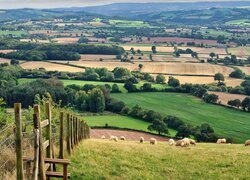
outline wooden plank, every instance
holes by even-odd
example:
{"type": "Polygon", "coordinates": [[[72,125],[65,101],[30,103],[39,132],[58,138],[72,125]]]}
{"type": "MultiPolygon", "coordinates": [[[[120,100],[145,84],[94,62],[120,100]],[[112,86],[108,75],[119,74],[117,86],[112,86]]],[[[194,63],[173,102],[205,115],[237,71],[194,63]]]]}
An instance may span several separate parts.
{"type": "Polygon", "coordinates": [[[24,179],[23,166],[22,147],[22,131],[21,114],[21,103],[15,103],[14,106],[15,117],[16,129],[16,170],[17,180],[22,180],[24,179]]]}
{"type": "Polygon", "coordinates": [[[41,128],[43,128],[49,125],[49,120],[47,119],[41,122],[41,128]]]}
{"type": "Polygon", "coordinates": [[[50,158],[46,158],[44,159],[46,163],[62,164],[70,164],[70,160],[66,159],[58,159],[50,158]]]}
{"type": "MultiPolygon", "coordinates": [[[[49,177],[62,178],[63,176],[63,172],[57,172],[47,171],[46,174],[47,177],[49,177]]],[[[70,173],[67,173],[67,177],[70,177],[70,173]]]]}
{"type": "Polygon", "coordinates": [[[46,147],[48,147],[50,143],[49,140],[46,140],[43,144],[43,148],[44,150],[48,148],[46,147]]]}

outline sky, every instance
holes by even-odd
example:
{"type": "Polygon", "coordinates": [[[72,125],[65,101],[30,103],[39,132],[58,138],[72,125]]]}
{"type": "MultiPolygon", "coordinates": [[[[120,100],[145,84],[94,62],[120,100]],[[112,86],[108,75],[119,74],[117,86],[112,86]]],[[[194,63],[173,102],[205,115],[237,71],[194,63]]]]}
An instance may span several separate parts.
{"type": "MultiPolygon", "coordinates": [[[[0,0],[0,9],[7,9],[26,8],[50,8],[69,7],[79,7],[90,6],[107,4],[125,2],[171,2],[175,2],[179,1],[186,2],[191,1],[189,2],[198,1],[212,1],[210,0],[135,0],[87,0],[0,0]]],[[[215,0],[213,1],[217,1],[219,0],[215,0]]],[[[229,1],[231,0],[226,0],[229,1]]],[[[236,1],[238,0],[233,0],[236,1]]]]}

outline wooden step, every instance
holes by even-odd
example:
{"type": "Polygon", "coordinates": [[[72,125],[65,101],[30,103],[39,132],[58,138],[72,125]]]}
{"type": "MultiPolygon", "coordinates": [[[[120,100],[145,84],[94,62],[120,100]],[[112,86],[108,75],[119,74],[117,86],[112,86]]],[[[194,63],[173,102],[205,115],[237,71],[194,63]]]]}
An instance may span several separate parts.
{"type": "MultiPolygon", "coordinates": [[[[63,172],[59,172],[47,171],[46,174],[47,177],[52,177],[59,178],[62,177],[60,178],[64,177],[63,174],[63,172]]],[[[67,173],[67,176],[70,177],[70,173],[67,173]]]]}
{"type": "Polygon", "coordinates": [[[46,158],[44,159],[45,163],[60,164],[70,164],[70,161],[67,159],[60,159],[50,158],[46,158]]]}

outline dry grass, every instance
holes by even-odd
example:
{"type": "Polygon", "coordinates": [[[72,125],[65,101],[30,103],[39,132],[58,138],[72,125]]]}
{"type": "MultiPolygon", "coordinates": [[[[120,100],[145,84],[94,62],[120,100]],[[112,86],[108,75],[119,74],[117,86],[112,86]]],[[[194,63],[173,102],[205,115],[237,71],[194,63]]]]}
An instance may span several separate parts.
{"type": "Polygon", "coordinates": [[[222,92],[208,92],[211,94],[215,94],[219,96],[219,100],[221,103],[222,104],[227,105],[228,101],[238,99],[242,100],[241,101],[246,97],[248,96],[236,94],[230,94],[222,92]]]}
{"type": "Polygon", "coordinates": [[[16,51],[17,50],[10,49],[8,50],[0,50],[0,53],[4,53],[5,54],[16,51]]]}
{"type": "Polygon", "coordinates": [[[245,67],[237,66],[237,68],[241,69],[245,74],[250,75],[250,67],[245,67]]]}
{"type": "Polygon", "coordinates": [[[107,60],[114,60],[119,61],[117,60],[116,60],[116,56],[114,55],[102,55],[88,54],[83,54],[85,55],[81,55],[81,59],[79,60],[84,61],[100,61],[100,59],[107,60]]]}
{"type": "Polygon", "coordinates": [[[65,65],[55,64],[47,62],[31,61],[30,62],[26,62],[21,64],[20,66],[25,69],[35,69],[44,68],[49,71],[56,71],[73,72],[83,72],[84,70],[85,69],[69,66],[65,65]]]}
{"type": "Polygon", "coordinates": [[[10,60],[9,59],[1,58],[0,59],[0,63],[10,63],[10,60]]]}
{"type": "Polygon", "coordinates": [[[70,44],[77,43],[79,39],[80,38],[74,37],[68,37],[66,38],[54,38],[53,41],[57,42],[55,43],[64,44],[70,44]]]}
{"type": "Polygon", "coordinates": [[[238,47],[234,48],[230,48],[228,49],[229,53],[233,54],[234,55],[238,56],[242,57],[240,56],[245,57],[250,56],[250,47],[238,47]]]}

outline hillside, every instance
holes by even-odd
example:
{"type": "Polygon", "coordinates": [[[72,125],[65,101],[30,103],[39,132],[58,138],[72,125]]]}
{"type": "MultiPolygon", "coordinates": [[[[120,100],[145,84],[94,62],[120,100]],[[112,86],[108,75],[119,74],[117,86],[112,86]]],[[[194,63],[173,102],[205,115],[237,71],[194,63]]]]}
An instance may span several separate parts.
{"type": "Polygon", "coordinates": [[[122,101],[130,107],[132,107],[137,104],[143,108],[150,110],[153,110],[160,113],[165,116],[170,115],[176,116],[180,118],[184,121],[196,125],[200,125],[203,123],[208,123],[214,128],[216,133],[220,136],[224,136],[233,138],[236,142],[242,142],[249,138],[250,134],[250,128],[249,113],[223,107],[206,103],[201,100],[190,95],[181,94],[175,93],[131,93],[129,94],[112,94],[112,98],[113,97],[122,101]]]}
{"type": "Polygon", "coordinates": [[[88,140],[81,143],[75,150],[70,158],[72,162],[68,169],[71,173],[71,179],[143,179],[235,179],[249,179],[250,177],[249,171],[250,149],[241,145],[198,144],[196,147],[184,148],[170,147],[165,143],[159,143],[155,146],[149,145],[149,141],[142,144],[137,143],[139,142],[111,142],[108,140],[88,140]]]}

